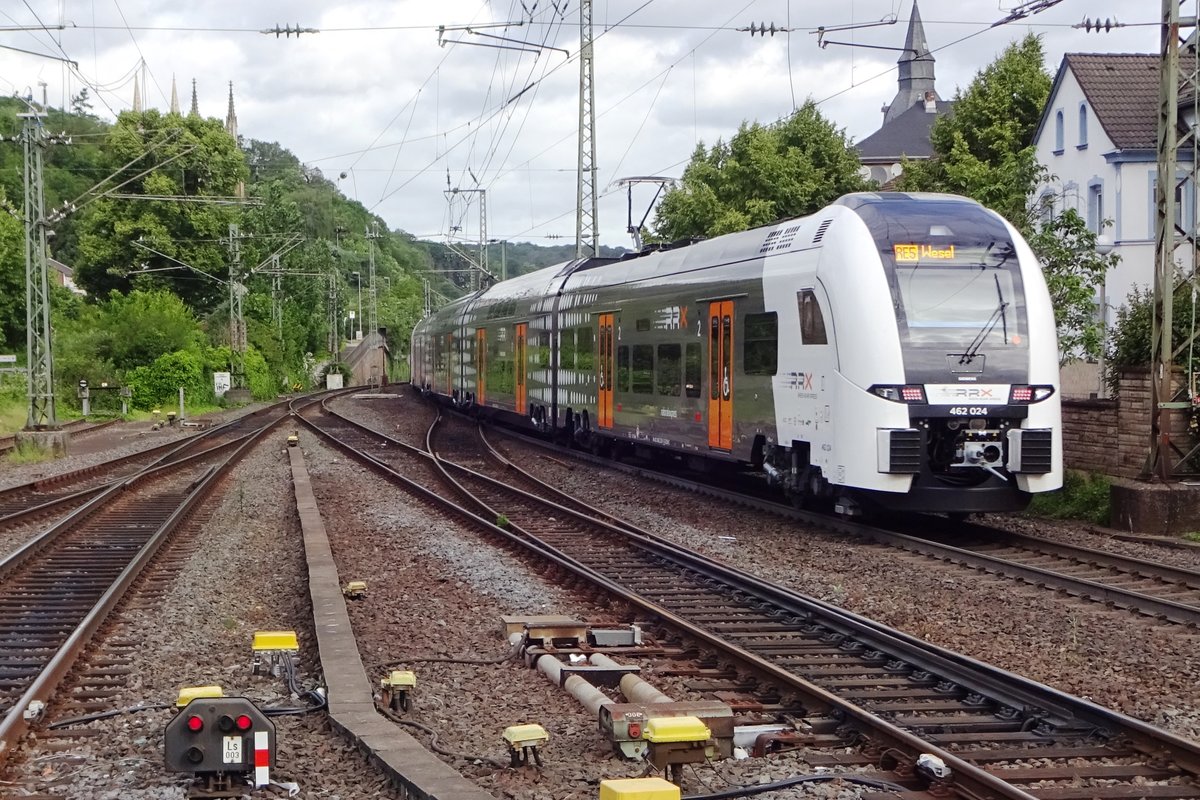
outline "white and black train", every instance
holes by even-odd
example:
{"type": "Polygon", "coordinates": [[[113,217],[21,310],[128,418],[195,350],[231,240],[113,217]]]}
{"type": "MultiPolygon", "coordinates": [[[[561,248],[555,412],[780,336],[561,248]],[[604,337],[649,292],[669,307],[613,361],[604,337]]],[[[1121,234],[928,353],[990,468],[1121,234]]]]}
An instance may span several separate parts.
{"type": "Polygon", "coordinates": [[[695,463],[712,460],[761,470],[792,497],[833,500],[840,510],[897,509],[959,513],[1020,510],[1034,493],[1058,489],[1063,478],[1057,342],[1051,301],[1037,260],[1018,232],[997,214],[960,196],[865,192],[846,196],[814,215],[671,249],[614,259],[575,260],[503,282],[446,306],[415,326],[412,348],[413,385],[486,416],[504,416],[595,449],[658,448],[695,463]]]}

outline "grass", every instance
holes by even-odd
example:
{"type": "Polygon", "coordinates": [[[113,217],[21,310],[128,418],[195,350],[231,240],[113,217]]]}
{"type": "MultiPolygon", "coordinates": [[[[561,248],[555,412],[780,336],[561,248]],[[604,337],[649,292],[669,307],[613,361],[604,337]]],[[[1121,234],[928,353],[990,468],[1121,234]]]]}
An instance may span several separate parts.
{"type": "Polygon", "coordinates": [[[53,460],[55,456],[52,451],[40,448],[28,442],[18,442],[5,456],[6,462],[13,465],[38,463],[53,460]]]}
{"type": "Polygon", "coordinates": [[[1074,519],[1101,525],[1108,525],[1110,516],[1110,483],[1108,477],[1098,474],[1067,470],[1064,474],[1063,488],[1055,491],[1035,495],[1027,511],[1027,515],[1058,519],[1074,519]]]}

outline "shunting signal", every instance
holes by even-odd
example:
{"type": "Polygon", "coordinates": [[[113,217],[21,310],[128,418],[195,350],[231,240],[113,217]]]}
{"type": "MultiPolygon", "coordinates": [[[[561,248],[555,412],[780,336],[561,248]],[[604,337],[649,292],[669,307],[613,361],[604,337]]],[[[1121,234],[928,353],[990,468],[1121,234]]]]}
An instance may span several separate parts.
{"type": "Polygon", "coordinates": [[[164,734],[165,765],[168,770],[193,774],[196,779],[189,796],[237,796],[230,794],[249,783],[258,788],[270,784],[270,770],[275,764],[276,735],[274,723],[248,699],[237,697],[201,697],[191,700],[168,724],[164,734]]]}

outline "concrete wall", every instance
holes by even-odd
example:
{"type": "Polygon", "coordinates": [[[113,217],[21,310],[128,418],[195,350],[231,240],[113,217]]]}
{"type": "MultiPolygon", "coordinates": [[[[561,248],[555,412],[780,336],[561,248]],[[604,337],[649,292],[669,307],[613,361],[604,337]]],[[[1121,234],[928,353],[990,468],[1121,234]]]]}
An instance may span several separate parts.
{"type": "Polygon", "coordinates": [[[368,386],[386,382],[386,371],[387,353],[384,339],[377,333],[373,333],[344,348],[339,359],[351,368],[352,375],[348,385],[368,386]]]}

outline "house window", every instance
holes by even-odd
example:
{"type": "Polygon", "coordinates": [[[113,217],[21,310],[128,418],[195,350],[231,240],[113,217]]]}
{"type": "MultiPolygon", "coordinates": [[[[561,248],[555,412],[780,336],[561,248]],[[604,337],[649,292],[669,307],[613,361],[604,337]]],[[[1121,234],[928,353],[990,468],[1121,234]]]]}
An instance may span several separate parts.
{"type": "Polygon", "coordinates": [[[1086,149],[1088,142],[1088,116],[1086,103],[1081,103],[1079,107],[1079,136],[1077,149],[1086,149]]]}
{"type": "Polygon", "coordinates": [[[1062,109],[1055,111],[1055,154],[1061,154],[1064,149],[1064,115],[1062,109]]]}
{"type": "Polygon", "coordinates": [[[1048,227],[1052,223],[1054,216],[1054,194],[1051,190],[1047,189],[1038,198],[1035,209],[1037,219],[1042,228],[1048,227]]]}
{"type": "Polygon", "coordinates": [[[1087,223],[1089,230],[1097,234],[1101,233],[1104,220],[1103,189],[1103,181],[1098,179],[1093,179],[1088,185],[1087,223]]]}

